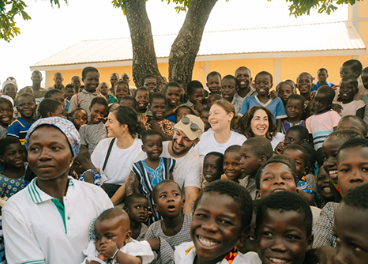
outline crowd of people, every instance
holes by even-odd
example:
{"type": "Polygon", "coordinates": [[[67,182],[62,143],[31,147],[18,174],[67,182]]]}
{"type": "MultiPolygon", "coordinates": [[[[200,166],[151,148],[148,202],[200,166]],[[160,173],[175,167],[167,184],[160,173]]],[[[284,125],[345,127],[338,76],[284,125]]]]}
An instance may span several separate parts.
{"type": "Polygon", "coordinates": [[[252,77],[250,69],[243,66],[236,69],[234,74],[223,77],[216,71],[208,73],[205,89],[201,81],[193,80],[186,84],[180,81],[170,81],[161,90],[154,75],[145,75],[139,87],[130,86],[130,75],[113,73],[109,83],[100,81],[98,68],[86,67],[65,86],[62,72],[55,73],[53,87],[41,88],[42,75],[38,70],[32,73],[32,85],[19,89],[15,78],[10,77],[3,81],[0,100],[0,198],[1,214],[0,247],[1,263],[56,263],[182,263],[234,263],[294,263],[365,263],[368,259],[368,229],[364,226],[368,212],[368,147],[367,133],[368,113],[368,70],[357,60],[347,60],[340,68],[341,82],[337,85],[327,81],[328,71],[324,68],[317,69],[317,78],[306,72],[277,84],[273,91],[273,75],[263,70],[252,77]]]}

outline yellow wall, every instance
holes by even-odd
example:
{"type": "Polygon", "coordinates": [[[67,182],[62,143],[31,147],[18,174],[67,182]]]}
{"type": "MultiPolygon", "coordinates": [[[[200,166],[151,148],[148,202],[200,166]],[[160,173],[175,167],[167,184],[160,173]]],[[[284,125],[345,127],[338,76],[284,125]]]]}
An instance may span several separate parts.
{"type": "MultiPolygon", "coordinates": [[[[280,80],[291,79],[295,82],[298,74],[305,71],[311,73],[317,82],[317,70],[322,67],[327,69],[329,73],[329,81],[336,84],[340,82],[339,70],[344,61],[354,58],[352,56],[327,56],[323,57],[310,57],[288,58],[280,58],[281,72],[280,80]]],[[[264,70],[270,72],[275,78],[275,60],[272,58],[267,58],[265,59],[250,59],[228,60],[212,61],[208,62],[208,72],[217,71],[223,76],[230,74],[234,75],[237,68],[243,65],[251,69],[253,79],[257,73],[264,70]]],[[[123,67],[111,67],[101,68],[97,67],[100,73],[100,82],[104,81],[109,83],[111,73],[117,72],[120,76],[125,72],[132,76],[132,66],[125,66],[123,67]]],[[[195,63],[193,73],[192,79],[201,81],[205,87],[205,79],[206,63],[202,61],[195,63]]],[[[82,69],[76,70],[65,70],[61,71],[64,77],[64,85],[70,83],[71,78],[76,75],[81,76],[82,69]]],[[[158,65],[162,75],[168,78],[168,63],[162,63],[158,65]]],[[[49,83],[46,87],[53,86],[53,76],[56,71],[49,71],[49,83]]],[[[132,79],[130,85],[135,86],[135,85],[132,79]]],[[[366,67],[368,66],[368,62],[362,64],[366,67]]],[[[368,30],[367,31],[367,44],[368,42],[368,30]]],[[[274,88],[276,87],[277,83],[274,83],[274,88]]],[[[367,29],[368,27],[368,22],[363,22],[367,24],[367,29]]]]}
{"type": "Polygon", "coordinates": [[[342,64],[347,60],[352,59],[352,56],[328,56],[324,57],[314,57],[292,58],[281,58],[281,80],[290,79],[296,82],[297,76],[302,72],[307,72],[311,74],[315,78],[315,82],[318,82],[317,76],[317,72],[319,68],[327,68],[329,76],[328,81],[337,84],[340,82],[340,75],[339,70],[342,64]]]}
{"type": "MultiPolygon", "coordinates": [[[[368,47],[368,1],[360,1],[359,4],[359,10],[358,17],[359,15],[359,20],[367,20],[359,22],[359,34],[361,38],[365,44],[366,47],[368,47]]],[[[366,53],[365,55],[361,55],[360,54],[359,59],[363,65],[363,68],[368,67],[368,56],[366,53]]]]}

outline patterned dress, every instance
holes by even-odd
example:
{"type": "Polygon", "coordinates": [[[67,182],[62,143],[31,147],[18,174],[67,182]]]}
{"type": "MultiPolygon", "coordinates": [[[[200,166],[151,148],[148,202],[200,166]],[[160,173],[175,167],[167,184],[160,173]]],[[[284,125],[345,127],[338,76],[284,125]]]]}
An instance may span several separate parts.
{"type": "MultiPolygon", "coordinates": [[[[147,166],[145,160],[137,161],[139,162],[134,163],[132,169],[135,174],[139,180],[139,190],[148,200],[150,208],[153,209],[154,202],[151,196],[151,192],[156,185],[163,180],[169,179],[171,173],[172,173],[175,166],[175,159],[165,158],[161,157],[159,165],[155,170],[147,166]]],[[[149,219],[149,223],[152,223],[156,221],[161,219],[161,215],[156,211],[152,210],[152,214],[149,219]]]]}

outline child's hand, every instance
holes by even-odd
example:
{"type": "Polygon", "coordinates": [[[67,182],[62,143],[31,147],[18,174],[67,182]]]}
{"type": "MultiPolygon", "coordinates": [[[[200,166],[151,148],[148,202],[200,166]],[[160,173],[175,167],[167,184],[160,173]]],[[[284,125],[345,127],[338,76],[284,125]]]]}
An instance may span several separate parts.
{"type": "Polygon", "coordinates": [[[343,109],[344,108],[340,105],[338,104],[334,104],[333,102],[331,109],[335,111],[339,114],[341,114],[341,113],[343,109]]]}
{"type": "Polygon", "coordinates": [[[276,92],[277,91],[273,90],[272,91],[271,90],[269,94],[270,98],[270,99],[274,100],[277,96],[276,92]]]}
{"type": "Polygon", "coordinates": [[[160,123],[154,120],[151,120],[149,123],[152,129],[159,131],[163,130],[162,129],[159,124],[160,123]]]}
{"type": "Polygon", "coordinates": [[[118,249],[116,243],[110,240],[108,240],[108,241],[102,244],[99,250],[99,259],[101,254],[109,258],[113,257],[115,253],[118,249]]]}
{"type": "Polygon", "coordinates": [[[146,125],[147,123],[148,117],[145,115],[143,114],[139,116],[138,121],[142,123],[144,124],[142,125],[146,125]]]}
{"type": "Polygon", "coordinates": [[[204,106],[202,102],[196,102],[195,107],[195,109],[199,111],[199,113],[202,109],[203,111],[204,106]]]}
{"type": "Polygon", "coordinates": [[[6,197],[0,198],[0,207],[3,207],[5,203],[8,199],[8,197],[4,196],[6,197]]]}

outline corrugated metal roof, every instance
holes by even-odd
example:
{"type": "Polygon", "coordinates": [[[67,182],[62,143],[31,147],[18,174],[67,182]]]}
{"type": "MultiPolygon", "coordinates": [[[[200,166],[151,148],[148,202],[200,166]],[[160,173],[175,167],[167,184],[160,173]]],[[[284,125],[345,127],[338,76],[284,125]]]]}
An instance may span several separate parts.
{"type": "MultiPolygon", "coordinates": [[[[248,54],[267,53],[319,51],[360,50],[365,50],[365,45],[350,20],[341,22],[314,24],[246,29],[204,32],[198,56],[232,54],[248,54]]],[[[132,60],[132,50],[130,38],[119,38],[115,39],[91,40],[82,41],[31,66],[36,67],[59,65],[120,61],[128,61],[132,60]]],[[[177,34],[170,34],[168,35],[158,35],[154,36],[156,55],[159,58],[167,58],[170,52],[171,46],[177,34]]]]}

